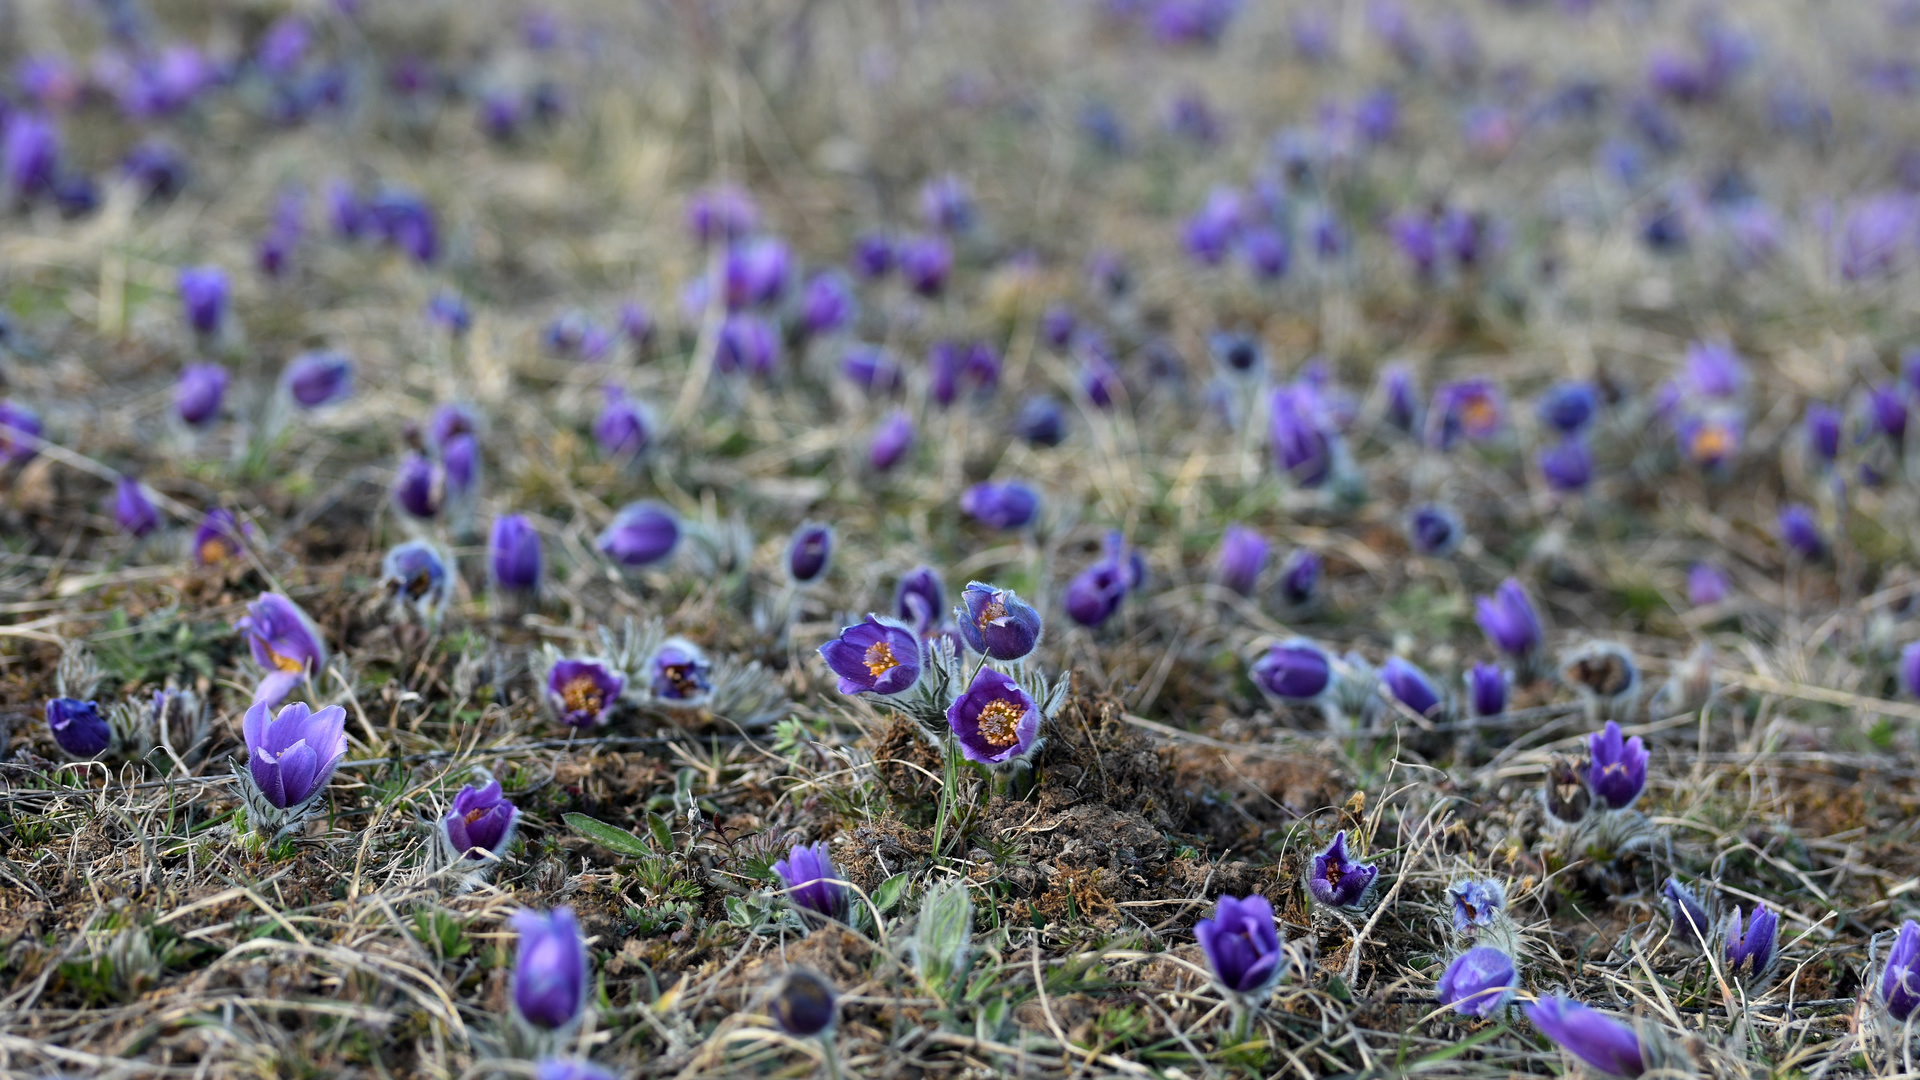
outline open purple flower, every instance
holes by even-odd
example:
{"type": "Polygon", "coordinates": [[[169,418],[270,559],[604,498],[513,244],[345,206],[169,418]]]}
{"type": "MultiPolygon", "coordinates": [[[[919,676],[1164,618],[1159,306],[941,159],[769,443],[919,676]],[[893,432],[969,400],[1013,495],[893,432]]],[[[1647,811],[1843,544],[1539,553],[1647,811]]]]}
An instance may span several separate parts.
{"type": "Polygon", "coordinates": [[[528,1025],[549,1031],[568,1030],[580,1017],[589,993],[587,951],[577,922],[570,908],[561,907],[544,916],[529,910],[518,911],[510,920],[517,934],[517,954],[512,993],[515,1011],[528,1025]]]}
{"type": "Polygon", "coordinates": [[[1895,1022],[1905,1024],[1920,1011],[1920,924],[1909,918],[1903,922],[1892,946],[1877,984],[1877,990],[1880,1003],[1895,1022]]]}
{"type": "Polygon", "coordinates": [[[648,660],[649,686],[654,698],[671,706],[695,708],[705,704],[713,688],[710,662],[696,645],[681,638],[670,638],[662,644],[648,660]]]}
{"type": "Polygon", "coordinates": [[[182,421],[193,427],[203,427],[218,417],[229,380],[228,371],[221,365],[208,363],[190,364],[183,369],[175,387],[175,408],[182,421]]]}
{"type": "Polygon", "coordinates": [[[1477,946],[1456,957],[1443,972],[1438,984],[1439,1004],[1451,1006],[1462,1015],[1480,1017],[1493,1015],[1511,1001],[1518,982],[1515,964],[1507,954],[1490,946],[1477,946]]]}
{"type": "Polygon", "coordinates": [[[1586,778],[1593,795],[1613,809],[1622,810],[1632,805],[1645,788],[1649,755],[1640,736],[1624,739],[1618,723],[1608,720],[1603,731],[1589,736],[1590,763],[1586,778]]]}
{"type": "Polygon", "coordinates": [[[1227,527],[1216,560],[1216,576],[1222,586],[1243,597],[1251,595],[1268,558],[1269,544],[1256,530],[1237,524],[1227,527]]]}
{"type": "Polygon", "coordinates": [[[663,504],[652,501],[641,501],[622,507],[611,522],[598,536],[597,545],[601,552],[624,567],[637,568],[661,561],[671,555],[677,547],[681,534],[678,518],[663,504]]]}
{"type": "Polygon", "coordinates": [[[288,703],[274,716],[270,702],[259,698],[247,711],[243,719],[243,733],[248,755],[248,767],[256,789],[265,802],[276,809],[289,810],[303,806],[323,789],[349,748],[344,733],[345,709],[336,705],[314,712],[303,702],[288,703]]]}
{"type": "Polygon", "coordinates": [[[1725,969],[1729,975],[1751,986],[1758,985],[1766,978],[1777,955],[1778,916],[1763,906],[1756,905],[1751,918],[1743,923],[1743,910],[1736,906],[1723,927],[1725,969]]]}
{"type": "Polygon", "coordinates": [[[1235,995],[1258,996],[1272,987],[1283,976],[1285,960],[1278,927],[1270,902],[1258,893],[1242,899],[1223,894],[1217,899],[1213,917],[1199,920],[1194,927],[1195,936],[1221,989],[1235,995]]]}
{"type": "Polygon", "coordinates": [[[1744,439],[1744,428],[1739,414],[1721,407],[1704,413],[1684,415],[1676,428],[1676,436],[1681,454],[1696,467],[1708,471],[1720,469],[1738,455],[1744,439]]]}
{"type": "Polygon", "coordinates": [[[1474,879],[1456,883],[1447,890],[1452,906],[1452,920],[1456,934],[1471,935],[1491,925],[1504,914],[1506,906],[1506,894],[1504,886],[1492,879],[1474,879]]]}
{"type": "Polygon", "coordinates": [[[237,621],[234,627],[245,635],[253,659],[267,674],[255,689],[255,700],[276,707],[298,685],[325,667],[328,656],[318,628],[301,608],[285,596],[275,593],[264,593],[248,606],[247,615],[237,621]]]}
{"type": "Polygon", "coordinates": [[[113,733],[106,720],[100,715],[96,702],[61,697],[50,699],[44,708],[49,731],[62,751],[77,759],[91,759],[106,751],[112,743],[113,733]]]}
{"type": "Polygon", "coordinates": [[[991,528],[1004,531],[1022,528],[1033,520],[1039,509],[1039,496],[1030,486],[1017,482],[976,484],[965,491],[960,498],[960,508],[972,518],[991,528]]]}
{"type": "Polygon", "coordinates": [[[1441,691],[1419,667],[1400,657],[1389,658],[1379,671],[1381,681],[1394,698],[1416,713],[1425,716],[1431,716],[1444,700],[1441,691]]]}
{"type": "Polygon", "coordinates": [[[1912,696],[1920,697],[1920,642],[1912,642],[1904,646],[1901,653],[1898,667],[1901,685],[1905,692],[1912,696]]]}
{"type": "Polygon", "coordinates": [[[963,592],[960,603],[953,612],[964,642],[977,653],[1002,661],[1018,660],[1031,652],[1036,647],[1042,631],[1040,616],[1031,606],[1020,600],[1015,592],[979,582],[970,582],[963,592]]]}
{"type": "Polygon", "coordinates": [[[583,728],[605,723],[626,685],[625,677],[604,663],[589,659],[563,659],[554,664],[546,679],[546,701],[558,722],[572,727],[583,728]]]}
{"type": "Polygon", "coordinates": [[[1309,893],[1315,903],[1327,907],[1352,910],[1365,907],[1379,872],[1377,865],[1358,863],[1350,858],[1347,849],[1347,832],[1341,829],[1327,848],[1313,856],[1310,875],[1307,883],[1309,893]]]}
{"type": "Polygon", "coordinates": [[[113,510],[116,523],[123,531],[136,538],[144,537],[160,526],[159,512],[139,481],[122,475],[116,483],[113,510]]]}
{"type": "Polygon", "coordinates": [[[1249,674],[1256,686],[1276,699],[1291,703],[1302,703],[1318,700],[1334,683],[1333,661],[1323,649],[1304,638],[1294,638],[1274,645],[1253,664],[1249,674]]]}
{"type": "Polygon", "coordinates": [[[196,530],[192,544],[192,552],[195,564],[202,567],[219,564],[240,554],[243,549],[243,528],[232,513],[224,508],[216,507],[209,510],[196,530]]]}
{"type": "Polygon", "coordinates": [[[838,689],[843,694],[870,693],[888,696],[907,692],[918,682],[922,669],[922,659],[919,640],[909,627],[870,614],[863,623],[845,628],[839,637],[820,646],[818,652],[839,678],[838,689]]]}
{"type": "Polygon", "coordinates": [[[397,545],[386,553],[382,565],[382,584],[398,604],[417,613],[422,620],[430,624],[437,621],[451,594],[454,578],[448,567],[448,561],[432,544],[422,540],[414,540],[397,545]]]}
{"type": "Polygon", "coordinates": [[[831,859],[828,846],[824,841],[811,844],[796,844],[785,859],[775,862],[772,868],[781,880],[790,901],[797,907],[830,919],[839,919],[845,917],[849,896],[846,886],[839,883],[840,876],[831,859]]]}
{"type": "Polygon", "coordinates": [[[468,785],[455,795],[452,806],[440,824],[448,851],[456,860],[504,856],[518,820],[519,811],[503,794],[502,786],[496,779],[483,788],[468,785]]]}
{"type": "Polygon", "coordinates": [[[1553,996],[1523,1007],[1524,1014],[1543,1034],[1572,1055],[1600,1072],[1628,1080],[1639,1077],[1646,1069],[1639,1039],[1633,1029],[1608,1015],[1561,996],[1553,996]]]}
{"type": "Polygon", "coordinates": [[[1502,653],[1518,661],[1524,661],[1538,650],[1543,640],[1540,622],[1524,589],[1516,579],[1508,578],[1502,582],[1492,597],[1483,596],[1476,598],[1476,621],[1491,644],[1502,653]]]}
{"type": "Polygon", "coordinates": [[[991,767],[1003,765],[1026,756],[1037,745],[1040,723],[1039,709],[1032,698],[1011,676],[984,665],[977,672],[971,685],[946,711],[949,725],[966,759],[991,767]]]}
{"type": "Polygon", "coordinates": [[[1440,385],[1436,390],[1429,416],[1427,440],[1435,449],[1446,450],[1452,448],[1462,437],[1475,442],[1490,440],[1501,431],[1504,421],[1504,406],[1499,392],[1491,380],[1479,377],[1440,385]]]}

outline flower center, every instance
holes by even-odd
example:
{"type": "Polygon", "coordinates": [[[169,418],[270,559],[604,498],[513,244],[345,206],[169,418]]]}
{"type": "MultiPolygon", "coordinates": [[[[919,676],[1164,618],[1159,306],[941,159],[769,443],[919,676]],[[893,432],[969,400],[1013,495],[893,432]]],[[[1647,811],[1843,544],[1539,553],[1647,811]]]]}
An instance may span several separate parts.
{"type": "Polygon", "coordinates": [[[468,825],[472,825],[489,813],[491,809],[490,807],[481,807],[468,812],[465,816],[465,820],[468,825]]]}
{"type": "Polygon", "coordinates": [[[269,645],[267,649],[275,668],[281,671],[292,673],[298,673],[305,670],[305,662],[282,653],[274,649],[269,645]]]}
{"type": "Polygon", "coordinates": [[[1484,432],[1490,430],[1497,420],[1497,413],[1491,402],[1484,397],[1474,397],[1465,404],[1462,410],[1462,418],[1465,426],[1474,432],[1484,432]]]}
{"type": "Polygon", "coordinates": [[[984,706],[978,718],[978,730],[982,738],[991,745],[998,747],[1012,746],[1019,741],[1018,727],[1025,714],[1024,709],[1012,702],[996,699],[984,706]]]}
{"type": "Polygon", "coordinates": [[[893,654],[890,644],[883,641],[870,646],[864,654],[864,663],[873,677],[878,678],[894,668],[900,666],[900,662],[893,654]]]}
{"type": "Polygon", "coordinates": [[[201,543],[198,550],[201,561],[205,564],[215,564],[223,561],[233,554],[233,550],[223,538],[216,536],[208,538],[201,543]]]}
{"type": "Polygon", "coordinates": [[[692,663],[664,665],[661,669],[661,675],[670,685],[674,691],[673,696],[684,699],[696,695],[704,688],[696,675],[696,669],[692,663]]]}
{"type": "Polygon", "coordinates": [[[1005,604],[999,597],[995,597],[989,601],[976,618],[977,627],[984,629],[993,622],[1006,616],[1007,612],[1005,604]]]}
{"type": "Polygon", "coordinates": [[[1701,461],[1714,460],[1725,456],[1732,450],[1732,439],[1729,430],[1719,425],[1705,425],[1696,432],[1692,440],[1691,451],[1694,458],[1701,461]]]}
{"type": "Polygon", "coordinates": [[[589,675],[582,674],[569,680],[561,688],[561,699],[569,712],[575,713],[598,714],[604,705],[604,695],[598,683],[589,675]]]}
{"type": "Polygon", "coordinates": [[[1329,859],[1325,871],[1325,880],[1329,886],[1337,888],[1343,877],[1341,865],[1329,859]]]}
{"type": "Polygon", "coordinates": [[[409,579],[405,587],[405,592],[409,599],[418,600],[426,596],[430,591],[433,583],[431,574],[425,571],[421,571],[409,579]]]}

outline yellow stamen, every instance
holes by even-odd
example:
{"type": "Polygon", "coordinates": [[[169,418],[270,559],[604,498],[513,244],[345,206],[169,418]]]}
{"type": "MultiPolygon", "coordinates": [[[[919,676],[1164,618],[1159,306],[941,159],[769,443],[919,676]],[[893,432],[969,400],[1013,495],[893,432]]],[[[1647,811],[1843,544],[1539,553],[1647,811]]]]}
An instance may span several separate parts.
{"type": "Polygon", "coordinates": [[[482,807],[471,811],[465,815],[465,820],[468,825],[472,825],[487,814],[491,808],[489,807],[482,807]]]}
{"type": "Polygon", "coordinates": [[[869,647],[864,654],[864,663],[873,677],[878,678],[894,668],[900,666],[900,661],[894,656],[889,643],[879,642],[869,647]]]}
{"type": "Polygon", "coordinates": [[[564,705],[570,713],[598,714],[604,705],[604,695],[596,681],[589,675],[582,674],[568,681],[561,688],[561,697],[564,705]]]}
{"type": "Polygon", "coordinates": [[[210,537],[201,543],[198,551],[200,559],[203,564],[212,565],[223,561],[233,554],[233,550],[221,537],[210,537]]]}
{"type": "Polygon", "coordinates": [[[1012,702],[997,699],[990,702],[982,709],[978,722],[978,729],[982,738],[992,746],[999,747],[1014,745],[1019,741],[1018,728],[1025,714],[1024,709],[1012,702]]]}
{"type": "Polygon", "coordinates": [[[304,662],[281,653],[269,646],[267,648],[275,668],[283,672],[296,673],[303,672],[306,666],[304,662]]]}
{"type": "Polygon", "coordinates": [[[1697,461],[1707,461],[1716,460],[1729,454],[1733,447],[1733,440],[1729,430],[1717,423],[1701,426],[1693,435],[1691,446],[1691,453],[1697,461]]]}
{"type": "Polygon", "coordinates": [[[661,670],[662,675],[673,687],[677,696],[683,698],[691,697],[699,693],[704,689],[695,677],[695,667],[691,664],[664,665],[661,670]]]}
{"type": "Polygon", "coordinates": [[[1491,401],[1483,396],[1477,396],[1470,399],[1463,407],[1462,418],[1465,426],[1472,430],[1482,432],[1490,430],[1497,421],[1497,411],[1491,401]]]}
{"type": "Polygon", "coordinates": [[[1007,616],[1007,610],[1004,603],[996,595],[986,606],[976,618],[976,626],[983,630],[994,621],[1007,616]]]}

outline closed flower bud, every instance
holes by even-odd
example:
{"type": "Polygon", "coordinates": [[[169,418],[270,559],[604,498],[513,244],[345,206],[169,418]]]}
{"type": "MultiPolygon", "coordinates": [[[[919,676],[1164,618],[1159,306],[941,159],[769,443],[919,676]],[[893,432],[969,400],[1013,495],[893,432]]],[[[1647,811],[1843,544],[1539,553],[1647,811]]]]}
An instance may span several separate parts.
{"type": "Polygon", "coordinates": [[[1799,504],[1792,504],[1779,511],[1778,529],[1781,540],[1794,554],[1807,561],[1817,561],[1827,553],[1827,543],[1816,517],[1809,507],[1799,504]]]}
{"type": "Polygon", "coordinates": [[[605,390],[605,402],[593,425],[593,435],[603,455],[617,459],[632,458],[644,452],[653,440],[653,423],[644,406],[632,400],[618,387],[609,386],[605,390]]]}
{"type": "Polygon", "coordinates": [[[946,614],[944,585],[938,573],[930,567],[919,566],[902,577],[896,589],[894,608],[895,617],[923,638],[932,634],[939,626],[946,614]]]}
{"type": "Polygon", "coordinates": [[[884,277],[893,267],[895,258],[894,246],[884,234],[870,233],[856,239],[849,260],[856,274],[870,281],[884,277]]]}
{"type": "Polygon", "coordinates": [[[989,767],[1003,765],[1024,757],[1037,745],[1040,722],[1039,709],[1032,697],[1011,677],[991,667],[982,666],[965,692],[958,697],[946,712],[950,728],[966,759],[989,767]]]}
{"type": "Polygon", "coordinates": [[[831,859],[827,844],[820,842],[812,844],[796,844],[784,859],[774,862],[772,869],[779,878],[790,902],[797,908],[831,919],[842,919],[847,913],[849,893],[831,859]]]}
{"type": "Polygon", "coordinates": [[[1695,607],[1711,606],[1726,601],[1731,586],[1724,573],[1712,563],[1695,563],[1690,569],[1687,582],[1689,603],[1695,607]]]}
{"type": "Polygon", "coordinates": [[[1902,689],[1910,696],[1920,697],[1920,642],[1913,642],[1904,646],[1900,655],[1899,673],[1902,689]]]}
{"type": "Polygon", "coordinates": [[[1017,660],[1032,652],[1040,638],[1042,627],[1038,613],[1011,591],[980,582],[970,582],[953,612],[963,640],[975,652],[1000,661],[1017,660]]]}
{"type": "Polygon", "coordinates": [[[942,295],[953,267],[953,251],[947,240],[940,236],[919,236],[903,241],[897,250],[898,266],[905,281],[914,292],[924,297],[932,298],[942,295]]]}
{"type": "Polygon", "coordinates": [[[1417,714],[1433,717],[1443,704],[1443,696],[1440,690],[1424,672],[1411,662],[1397,656],[1389,658],[1380,671],[1381,682],[1393,697],[1417,714]]]}
{"type": "Polygon", "coordinates": [[[1523,1007],[1524,1014],[1546,1036],[1573,1056],[1603,1074],[1630,1080],[1647,1071],[1639,1038],[1631,1027],[1605,1014],[1563,997],[1554,996],[1523,1007]]]}
{"type": "Polygon", "coordinates": [[[626,685],[626,677],[600,661],[588,659],[562,659],[553,665],[546,679],[546,702],[557,722],[572,727],[583,728],[604,724],[626,685]]]}
{"type": "Polygon", "coordinates": [[[1505,713],[1508,691],[1508,678],[1506,672],[1496,664],[1474,664],[1465,676],[1468,710],[1473,717],[1491,717],[1505,713]]]}
{"type": "Polygon", "coordinates": [[[352,392],[352,366],[347,357],[339,352],[307,352],[290,361],[282,378],[292,400],[301,408],[314,409],[343,399],[352,392]]]}
{"type": "Polygon", "coordinates": [[[77,759],[91,759],[105,752],[112,743],[113,733],[106,719],[102,717],[95,702],[64,698],[52,698],[46,703],[45,714],[50,732],[62,751],[77,759]]]}
{"type": "Polygon", "coordinates": [[[742,372],[763,376],[771,374],[779,358],[780,345],[775,328],[763,318],[749,314],[732,314],[722,324],[715,350],[715,365],[717,370],[727,373],[742,372]]]}
{"type": "Polygon", "coordinates": [[[839,272],[823,272],[813,276],[803,289],[800,300],[801,309],[800,318],[801,324],[810,335],[830,334],[849,325],[853,321],[858,310],[858,303],[845,276],[839,272]]]}
{"type": "Polygon", "coordinates": [[[832,527],[823,523],[806,522],[797,529],[790,540],[784,559],[785,568],[790,579],[799,585],[811,584],[823,578],[831,564],[835,538],[832,527]]]}
{"type": "Polygon", "coordinates": [[[588,991],[588,958],[577,922],[570,908],[561,907],[544,916],[526,909],[515,914],[511,921],[517,935],[517,953],[511,998],[517,1015],[531,1026],[548,1031],[568,1030],[577,1022],[585,1007],[588,991]]]}
{"type": "Polygon", "coordinates": [[[1303,703],[1319,700],[1334,683],[1333,662],[1325,651],[1306,639],[1296,638],[1273,646],[1251,666],[1250,676],[1255,685],[1265,693],[1283,702],[1303,703]]]}
{"type": "Polygon", "coordinates": [[[9,400],[0,400],[0,462],[16,467],[24,465],[38,454],[43,428],[40,418],[33,410],[9,400]]]}
{"type": "Polygon", "coordinates": [[[1392,364],[1383,369],[1380,379],[1381,392],[1385,400],[1384,417],[1389,425],[1404,433],[1411,433],[1419,426],[1423,413],[1412,371],[1403,364],[1392,364]]]}
{"type": "Polygon", "coordinates": [[[1270,902],[1258,893],[1240,899],[1225,894],[1218,897],[1212,917],[1196,921],[1194,933],[1219,988],[1238,997],[1263,998],[1285,974],[1286,962],[1281,935],[1270,902]]]}
{"type": "Polygon", "coordinates": [[[218,266],[207,265],[182,268],[178,275],[178,290],[185,316],[189,326],[197,335],[210,336],[218,333],[224,320],[230,299],[231,288],[226,272],[218,266]]]}
{"type": "Polygon", "coordinates": [[[1281,597],[1286,604],[1296,608],[1304,607],[1315,600],[1322,573],[1322,559],[1316,552],[1306,548],[1298,548],[1290,553],[1280,572],[1279,589],[1281,597]]]}
{"type": "Polygon", "coordinates": [[[1299,486],[1310,489],[1322,487],[1332,475],[1335,463],[1337,434],[1329,430],[1324,421],[1317,396],[1311,388],[1297,384],[1274,389],[1269,401],[1269,438],[1279,471],[1299,486]]]}
{"type": "Polygon", "coordinates": [[[1037,446],[1057,446],[1065,439],[1065,418],[1057,401],[1047,395],[1035,395],[1023,401],[1014,425],[1015,432],[1022,438],[1037,446]]]}
{"type": "Polygon", "coordinates": [[[410,454],[402,462],[397,473],[392,496],[396,506],[411,517],[424,520],[433,518],[439,511],[444,493],[444,485],[439,471],[428,458],[420,454],[410,454]]]}
{"type": "Polygon", "coordinates": [[[624,506],[599,536],[596,543],[602,553],[623,567],[636,568],[656,563],[672,555],[682,534],[678,518],[665,505],[652,501],[641,501],[624,506]]]}
{"type": "Polygon", "coordinates": [[[1804,422],[1808,447],[1817,462],[1823,465],[1831,465],[1839,455],[1842,434],[1843,416],[1839,410],[1823,403],[1816,402],[1807,407],[1804,422]]]}
{"type": "Polygon", "coordinates": [[[1675,878],[1669,877],[1664,882],[1661,893],[1666,903],[1671,925],[1671,940],[1693,951],[1704,952],[1713,933],[1713,922],[1709,910],[1693,892],[1675,878]]]}
{"type": "Polygon", "coordinates": [[[1466,1016],[1481,1017],[1491,1016],[1510,1002],[1519,981],[1515,964],[1507,954],[1490,946],[1479,946],[1468,950],[1452,961],[1444,971],[1438,983],[1439,1002],[1466,1016]]]}
{"type": "Polygon", "coordinates": [[[429,300],[424,312],[432,323],[456,337],[463,335],[472,327],[472,312],[460,294],[441,290],[429,300]]]}
{"type": "Polygon", "coordinates": [[[1481,596],[1476,599],[1476,621],[1491,644],[1502,653],[1517,660],[1528,658],[1541,646],[1543,637],[1539,619],[1524,589],[1517,580],[1508,577],[1498,588],[1493,596],[1481,596]]]}
{"type": "Polygon", "coordinates": [[[1030,487],[1019,482],[977,484],[963,492],[959,507],[972,518],[991,528],[1005,531],[1022,528],[1033,520],[1039,510],[1039,495],[1030,487]]]}
{"type": "Polygon", "coordinates": [[[1537,412],[1542,423],[1564,435],[1576,434],[1588,425],[1597,412],[1599,403],[1598,393],[1592,383],[1584,381],[1568,381],[1554,384],[1537,402],[1537,412]]]}
{"type": "Polygon", "coordinates": [[[1414,509],[1408,520],[1408,539],[1415,553],[1431,557],[1442,558],[1452,553],[1459,545],[1464,535],[1464,530],[1458,518],[1451,510],[1437,504],[1427,504],[1414,509]]]}
{"type": "Polygon", "coordinates": [[[113,512],[116,523],[122,531],[136,538],[144,537],[159,527],[160,521],[158,510],[139,482],[123,475],[116,483],[113,505],[113,512]]]}
{"type": "Polygon", "coordinates": [[[883,348],[865,345],[857,345],[848,349],[842,360],[841,371],[848,380],[865,392],[875,395],[889,395],[899,388],[903,381],[899,366],[883,348]]]}
{"type": "Polygon", "coordinates": [[[534,1080],[620,1080],[615,1075],[586,1061],[552,1058],[548,1058],[540,1061],[535,1067],[534,1080]]]}
{"type": "Polygon", "coordinates": [[[495,520],[490,532],[488,558],[490,580],[497,591],[516,596],[532,596],[538,592],[541,584],[543,557],[540,537],[528,520],[522,515],[505,515],[495,520]]]}
{"type": "Polygon", "coordinates": [[[203,427],[218,418],[229,381],[229,375],[225,368],[217,364],[203,363],[189,365],[183,369],[175,387],[174,399],[176,411],[182,421],[193,427],[203,427]]]}
{"type": "Polygon", "coordinates": [[[743,237],[753,230],[759,219],[758,209],[749,193],[739,187],[723,184],[695,194],[687,206],[687,223],[695,238],[704,244],[743,237]]]}
{"type": "Polygon", "coordinates": [[[1251,596],[1268,557],[1270,544],[1255,530],[1238,524],[1228,527],[1222,539],[1216,562],[1216,577],[1222,586],[1243,597],[1251,596]]]}
{"type": "Polygon", "coordinates": [[[885,472],[891,470],[906,454],[912,447],[915,435],[914,426],[907,412],[895,410],[875,429],[868,446],[868,463],[875,472],[885,472]]]}
{"type": "Polygon", "coordinates": [[[1348,856],[1346,830],[1341,830],[1325,850],[1313,856],[1307,885],[1310,896],[1317,905],[1340,909],[1356,910],[1366,906],[1379,873],[1377,865],[1357,863],[1348,856]]]}
{"type": "Polygon", "coordinates": [[[1920,1011],[1920,924],[1909,918],[1900,927],[1876,986],[1878,1000],[1895,1023],[1906,1024],[1920,1011]]]}
{"type": "Polygon", "coordinates": [[[796,968],[787,972],[772,988],[767,1004],[769,1014],[781,1031],[796,1038],[806,1038],[820,1036],[830,1031],[834,1024],[837,1001],[832,985],[823,977],[805,968],[796,968]]]}
{"type": "Polygon", "coordinates": [[[1536,459],[1543,478],[1551,489],[1559,493],[1577,492],[1585,489],[1591,482],[1593,465],[1591,455],[1585,443],[1576,437],[1570,437],[1540,450],[1536,459]]]}

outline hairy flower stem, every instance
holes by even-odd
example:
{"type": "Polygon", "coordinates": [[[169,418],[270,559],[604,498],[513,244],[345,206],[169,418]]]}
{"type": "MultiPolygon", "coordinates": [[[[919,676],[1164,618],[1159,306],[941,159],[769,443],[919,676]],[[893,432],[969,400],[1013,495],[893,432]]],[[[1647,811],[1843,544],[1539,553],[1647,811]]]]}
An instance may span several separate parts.
{"type": "Polygon", "coordinates": [[[840,1080],[841,1074],[834,1042],[833,1030],[830,1028],[819,1036],[819,1040],[823,1050],[823,1055],[827,1072],[828,1080],[840,1080]]]}
{"type": "Polygon", "coordinates": [[[931,850],[935,861],[942,857],[946,829],[953,812],[954,792],[958,782],[958,756],[954,740],[950,735],[941,740],[943,764],[942,789],[931,850]]]}

